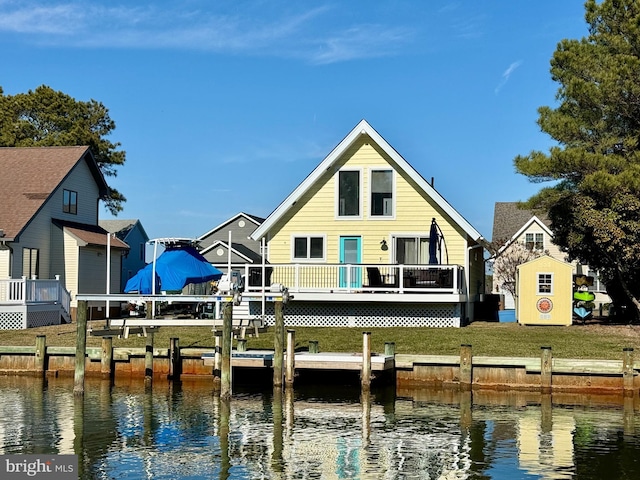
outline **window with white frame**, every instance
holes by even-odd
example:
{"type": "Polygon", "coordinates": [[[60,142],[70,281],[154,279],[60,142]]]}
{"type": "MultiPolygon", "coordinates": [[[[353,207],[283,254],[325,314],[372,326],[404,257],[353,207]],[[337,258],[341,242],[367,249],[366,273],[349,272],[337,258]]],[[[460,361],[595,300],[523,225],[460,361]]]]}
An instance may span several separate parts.
{"type": "Polygon", "coordinates": [[[419,264],[428,264],[429,256],[429,241],[428,237],[416,236],[394,236],[395,258],[395,263],[404,265],[419,264]]]}
{"type": "Polygon", "coordinates": [[[371,182],[370,189],[371,193],[370,208],[370,213],[372,217],[389,217],[393,216],[393,171],[389,169],[387,170],[371,170],[371,182]]]}
{"type": "Polygon", "coordinates": [[[537,280],[537,294],[553,294],[553,273],[538,273],[537,280]]]}
{"type": "Polygon", "coordinates": [[[315,260],[320,261],[325,259],[325,238],[322,236],[295,236],[293,239],[293,260],[306,260],[313,261],[315,260]]]}
{"type": "Polygon", "coordinates": [[[530,250],[543,250],[544,246],[544,237],[543,233],[525,233],[525,247],[530,250]]]}
{"type": "Polygon", "coordinates": [[[361,215],[360,210],[361,197],[360,192],[360,170],[340,170],[338,173],[338,194],[337,203],[338,217],[358,217],[361,215]]]}

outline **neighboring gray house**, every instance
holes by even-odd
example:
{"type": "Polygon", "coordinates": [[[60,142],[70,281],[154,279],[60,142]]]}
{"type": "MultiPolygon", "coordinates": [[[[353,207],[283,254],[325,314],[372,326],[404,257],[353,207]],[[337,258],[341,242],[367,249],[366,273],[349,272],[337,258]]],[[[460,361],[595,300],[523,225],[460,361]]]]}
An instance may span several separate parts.
{"type": "Polygon", "coordinates": [[[115,234],[117,238],[129,245],[130,249],[122,259],[122,265],[120,278],[121,292],[129,279],[135,275],[139,270],[145,267],[145,255],[146,243],[150,240],[139,219],[111,219],[109,220],[100,220],[99,225],[103,228],[111,233],[115,234]]]}
{"type": "Polygon", "coordinates": [[[209,262],[218,267],[223,267],[227,265],[229,260],[229,232],[231,232],[231,264],[260,264],[262,260],[260,243],[250,238],[251,233],[263,222],[263,218],[241,212],[204,234],[198,238],[200,252],[209,262]]]}

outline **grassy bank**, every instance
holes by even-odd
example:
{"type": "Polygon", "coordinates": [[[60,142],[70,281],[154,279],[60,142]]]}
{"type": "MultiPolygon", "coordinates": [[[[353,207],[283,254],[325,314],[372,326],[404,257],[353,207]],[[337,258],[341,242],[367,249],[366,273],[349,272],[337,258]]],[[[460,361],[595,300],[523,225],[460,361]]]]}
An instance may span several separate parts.
{"type": "MultiPolygon", "coordinates": [[[[385,342],[395,342],[397,353],[410,354],[459,354],[461,344],[472,344],[474,355],[532,357],[539,357],[541,346],[551,346],[554,357],[569,358],[620,359],[624,348],[633,348],[640,359],[640,326],[594,324],[565,327],[545,327],[521,326],[515,323],[492,323],[478,322],[464,328],[324,328],[296,327],[296,349],[306,349],[310,340],[318,340],[320,351],[355,352],[362,350],[362,331],[371,331],[372,351],[383,352],[385,342]]],[[[18,330],[0,330],[0,346],[34,345],[36,335],[46,335],[48,346],[75,346],[76,324],[18,330]]],[[[207,327],[162,327],[155,333],[154,346],[161,348],[168,347],[171,336],[179,338],[181,347],[212,347],[214,343],[212,331],[207,327]]],[[[274,340],[272,327],[257,338],[249,337],[247,343],[248,349],[272,349],[274,340]]],[[[145,338],[133,336],[127,339],[114,339],[114,347],[141,347],[145,345],[145,338]]],[[[87,336],[87,346],[98,346],[102,343],[99,337],[87,336]]],[[[105,321],[93,321],[93,329],[101,328],[105,321]]]]}

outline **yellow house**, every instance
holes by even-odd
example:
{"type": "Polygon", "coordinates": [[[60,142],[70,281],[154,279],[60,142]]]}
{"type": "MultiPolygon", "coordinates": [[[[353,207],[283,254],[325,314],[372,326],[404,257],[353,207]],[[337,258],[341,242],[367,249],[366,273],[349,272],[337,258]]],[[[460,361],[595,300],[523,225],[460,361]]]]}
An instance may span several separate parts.
{"type": "Polygon", "coordinates": [[[516,305],[516,315],[518,323],[525,325],[561,325],[568,326],[572,324],[573,290],[573,284],[572,265],[553,258],[547,254],[518,266],[516,282],[516,287],[518,294],[516,305]]]}
{"type": "Polygon", "coordinates": [[[484,238],[376,131],[363,119],[322,161],[296,189],[252,232],[251,238],[265,243],[270,272],[269,280],[287,286],[296,300],[286,308],[289,321],[298,325],[367,326],[403,325],[440,326],[459,326],[467,320],[473,320],[473,304],[484,291],[484,238]]]}

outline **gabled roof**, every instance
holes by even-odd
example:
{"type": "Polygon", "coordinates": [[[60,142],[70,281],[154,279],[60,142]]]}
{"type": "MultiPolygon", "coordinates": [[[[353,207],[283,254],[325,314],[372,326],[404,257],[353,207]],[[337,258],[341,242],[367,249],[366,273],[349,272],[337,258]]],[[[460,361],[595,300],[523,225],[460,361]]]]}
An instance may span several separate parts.
{"type": "Polygon", "coordinates": [[[109,219],[107,220],[99,220],[99,225],[106,230],[115,234],[119,238],[126,241],[126,239],[129,234],[137,225],[144,237],[148,239],[148,236],[142,225],[138,219],[109,219]]]}
{"type": "Polygon", "coordinates": [[[244,218],[258,226],[263,223],[265,219],[260,217],[242,212],[241,212],[226,220],[222,223],[212,229],[199,237],[198,236],[198,240],[202,240],[223,228],[224,227],[235,221],[239,218],[244,218]]]}
{"type": "MultiPolygon", "coordinates": [[[[262,258],[260,255],[249,248],[244,244],[232,242],[231,252],[239,256],[244,259],[248,263],[257,263],[261,262],[262,258]]],[[[199,253],[203,254],[203,255],[219,247],[223,247],[224,249],[228,249],[228,242],[217,240],[210,245],[199,253]]]]}
{"type": "Polygon", "coordinates": [[[74,146],[70,147],[4,147],[0,148],[0,227],[4,232],[5,240],[15,240],[75,167],[83,160],[87,163],[98,186],[100,197],[105,198],[108,193],[108,187],[87,146],[74,146]]]}
{"type": "MultiPolygon", "coordinates": [[[[52,223],[63,228],[69,233],[74,236],[77,240],[82,242],[86,245],[105,246],[107,245],[107,234],[110,233],[100,226],[62,220],[54,219],[52,223]]],[[[117,237],[110,239],[110,245],[112,248],[129,249],[128,245],[117,237]]]]}
{"type": "Polygon", "coordinates": [[[494,209],[494,219],[492,237],[492,241],[508,241],[520,235],[518,233],[534,216],[542,226],[546,227],[550,234],[550,222],[546,216],[529,210],[518,208],[518,202],[496,202],[494,209]]]}
{"type": "Polygon", "coordinates": [[[322,161],[307,177],[267,218],[250,236],[256,241],[265,236],[268,232],[319,179],[335,162],[339,161],[342,156],[358,139],[362,135],[368,135],[398,166],[404,172],[455,222],[475,241],[483,242],[482,235],[463,217],[400,155],[364,118],[350,132],[322,161]]]}

